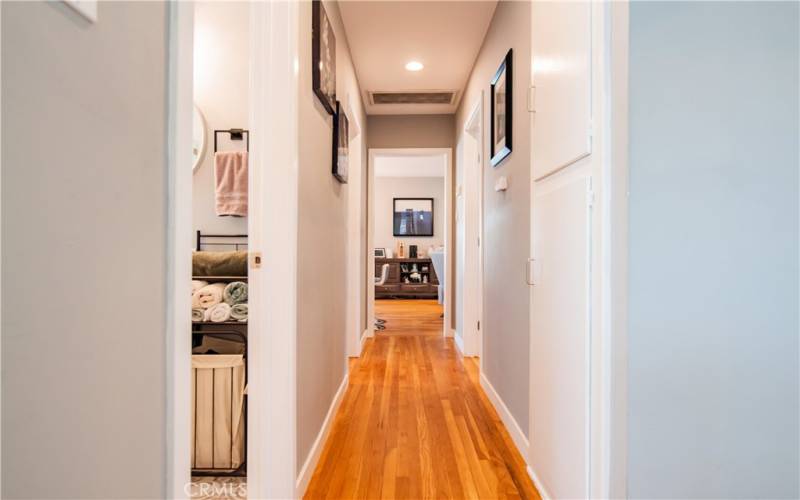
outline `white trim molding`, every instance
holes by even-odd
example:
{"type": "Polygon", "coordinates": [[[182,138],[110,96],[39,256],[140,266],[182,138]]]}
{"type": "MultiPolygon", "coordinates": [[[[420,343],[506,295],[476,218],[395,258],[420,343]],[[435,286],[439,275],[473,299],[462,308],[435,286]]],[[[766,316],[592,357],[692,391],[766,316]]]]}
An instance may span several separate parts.
{"type": "Polygon", "coordinates": [[[167,179],[166,320],[166,497],[176,499],[187,498],[185,487],[190,481],[190,386],[191,354],[187,334],[191,331],[190,292],[192,237],[192,179],[190,169],[185,166],[191,164],[191,146],[193,111],[193,52],[194,4],[185,2],[171,2],[169,6],[168,43],[168,156],[167,179]]]}
{"type": "Polygon", "coordinates": [[[629,175],[628,152],[628,116],[629,4],[627,0],[606,3],[606,19],[608,52],[606,61],[610,90],[607,95],[608,125],[609,132],[606,136],[604,169],[603,177],[608,179],[606,189],[608,194],[603,202],[603,241],[605,258],[602,264],[602,272],[608,277],[604,281],[602,310],[603,322],[603,344],[608,347],[603,354],[603,364],[609,368],[604,373],[603,413],[608,416],[605,422],[602,458],[601,493],[605,498],[627,498],[627,374],[628,240],[628,188],[629,175]]]}
{"type": "Polygon", "coordinates": [[[453,337],[452,322],[453,306],[452,302],[453,294],[452,276],[455,271],[453,264],[454,246],[451,233],[454,226],[453,201],[453,183],[454,175],[453,150],[449,148],[368,148],[368,201],[367,218],[368,233],[367,237],[368,261],[367,328],[370,333],[370,337],[374,335],[374,327],[375,317],[374,308],[375,298],[373,277],[375,268],[374,247],[374,182],[375,158],[382,156],[396,157],[413,156],[445,156],[445,187],[444,192],[445,214],[445,234],[444,238],[445,256],[445,287],[443,337],[453,337]]]}
{"type": "Polygon", "coordinates": [[[302,498],[305,494],[307,488],[315,470],[331,429],[335,420],[335,417],[340,406],[349,384],[349,374],[346,373],[336,393],[327,413],[320,430],[304,463],[296,480],[296,489],[295,498],[302,498]]]}
{"type": "Polygon", "coordinates": [[[250,251],[270,256],[260,268],[250,268],[250,307],[259,313],[251,316],[249,324],[248,410],[254,418],[248,418],[248,498],[292,498],[296,492],[297,407],[296,402],[297,281],[299,136],[298,121],[299,4],[295,2],[255,2],[250,4],[251,60],[250,128],[253,132],[251,140],[250,199],[248,225],[250,251]]]}
{"type": "Polygon", "coordinates": [[[534,484],[542,500],[550,500],[552,497],[544,486],[543,484],[529,464],[526,468],[529,476],[534,484]]]}
{"type": "Polygon", "coordinates": [[[521,428],[500,396],[496,391],[486,376],[482,371],[480,377],[481,386],[496,410],[515,444],[519,452],[527,464],[529,463],[528,457],[530,445],[528,440],[521,428]]]}
{"type": "Polygon", "coordinates": [[[466,356],[465,352],[464,343],[463,337],[460,335],[458,331],[454,330],[453,331],[453,335],[454,342],[459,352],[462,356],[466,356]]]}

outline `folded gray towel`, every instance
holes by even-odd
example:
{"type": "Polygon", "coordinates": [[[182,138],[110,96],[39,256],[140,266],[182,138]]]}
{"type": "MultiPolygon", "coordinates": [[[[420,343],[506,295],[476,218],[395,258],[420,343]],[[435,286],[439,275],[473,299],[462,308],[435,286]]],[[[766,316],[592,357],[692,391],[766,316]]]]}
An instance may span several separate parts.
{"type": "Polygon", "coordinates": [[[243,322],[247,321],[248,317],[248,306],[245,302],[241,304],[236,304],[231,307],[230,317],[237,321],[243,322]]]}
{"type": "Polygon", "coordinates": [[[248,294],[248,286],[245,282],[235,281],[228,284],[225,288],[223,294],[223,298],[224,302],[230,305],[233,305],[247,302],[248,294]]]}

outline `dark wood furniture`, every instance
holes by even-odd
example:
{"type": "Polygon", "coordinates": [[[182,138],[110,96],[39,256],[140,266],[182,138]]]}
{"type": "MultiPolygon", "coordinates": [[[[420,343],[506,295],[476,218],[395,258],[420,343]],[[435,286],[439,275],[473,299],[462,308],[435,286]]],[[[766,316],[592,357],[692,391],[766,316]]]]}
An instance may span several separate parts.
{"type": "Polygon", "coordinates": [[[375,299],[400,298],[438,299],[438,287],[439,281],[430,258],[375,258],[375,277],[380,278],[383,265],[389,264],[389,271],[387,279],[383,285],[375,285],[375,299]],[[419,276],[418,281],[414,279],[415,268],[419,276]]]}

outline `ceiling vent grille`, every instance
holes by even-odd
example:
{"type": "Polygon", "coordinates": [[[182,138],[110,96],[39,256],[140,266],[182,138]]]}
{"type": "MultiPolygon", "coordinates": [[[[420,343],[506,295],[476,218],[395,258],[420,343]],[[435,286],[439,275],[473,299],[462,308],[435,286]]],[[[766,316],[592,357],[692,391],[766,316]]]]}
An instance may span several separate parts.
{"type": "Polygon", "coordinates": [[[374,91],[369,93],[370,101],[372,105],[399,104],[421,104],[444,105],[452,105],[455,101],[456,95],[456,91],[415,91],[409,92],[405,91],[401,92],[374,91]]]}

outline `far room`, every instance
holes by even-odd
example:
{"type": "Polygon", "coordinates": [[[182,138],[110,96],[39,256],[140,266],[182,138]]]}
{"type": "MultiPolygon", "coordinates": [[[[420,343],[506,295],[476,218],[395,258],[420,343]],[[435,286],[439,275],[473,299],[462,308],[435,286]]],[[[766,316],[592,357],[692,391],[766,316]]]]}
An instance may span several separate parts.
{"type": "Polygon", "coordinates": [[[448,228],[445,189],[449,158],[441,152],[410,149],[375,154],[373,165],[373,195],[372,199],[375,287],[375,330],[386,334],[399,333],[404,325],[415,325],[415,330],[442,335],[444,320],[446,251],[448,228]],[[416,328],[423,323],[427,328],[416,328]]]}

